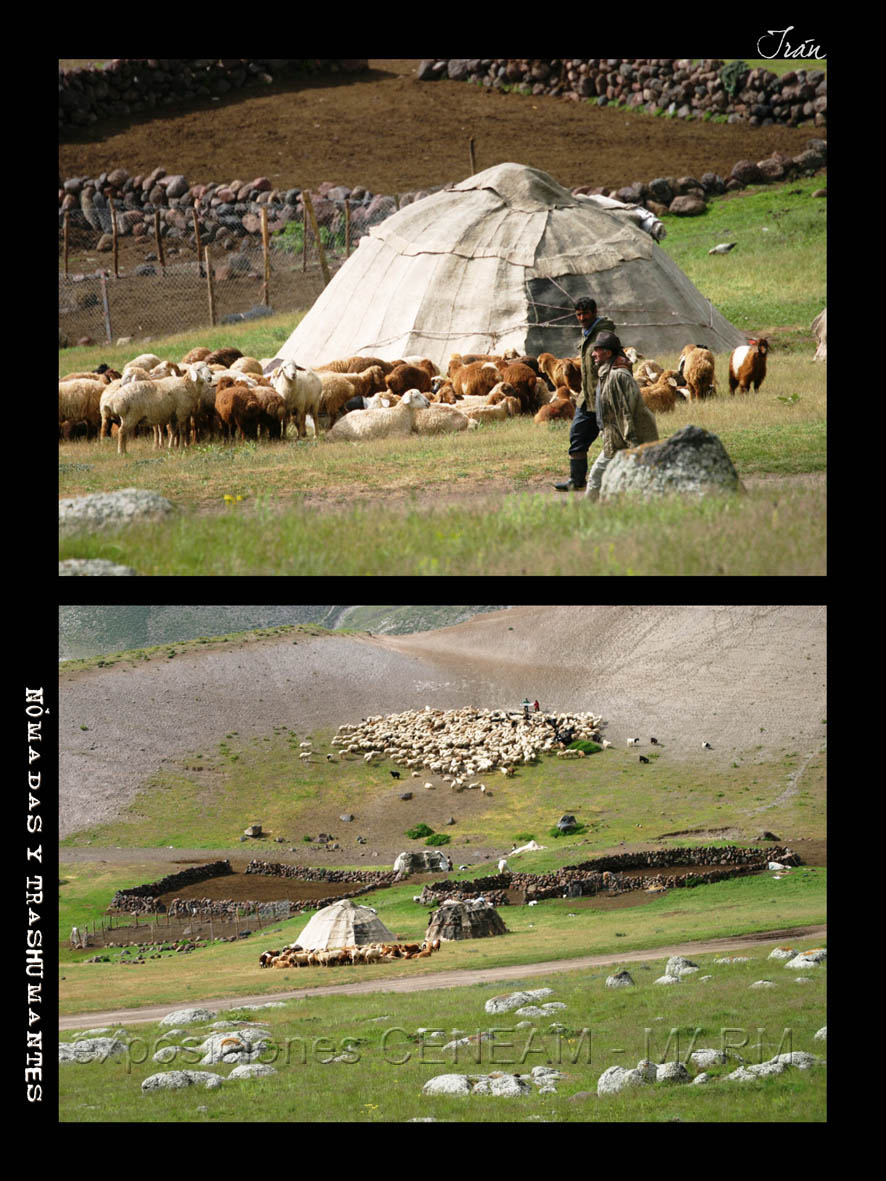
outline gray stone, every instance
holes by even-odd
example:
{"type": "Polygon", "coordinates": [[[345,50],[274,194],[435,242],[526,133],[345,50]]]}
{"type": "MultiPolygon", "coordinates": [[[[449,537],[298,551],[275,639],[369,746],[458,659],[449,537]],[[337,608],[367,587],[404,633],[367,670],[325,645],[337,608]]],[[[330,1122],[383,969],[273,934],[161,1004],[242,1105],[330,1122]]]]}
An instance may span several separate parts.
{"type": "Polygon", "coordinates": [[[734,492],[743,490],[737,473],[718,436],[690,424],[663,441],[647,443],[635,448],[617,452],[604,473],[601,486],[601,499],[605,500],[626,493],[650,497],[678,493],[700,496],[712,493],[734,492]]]}
{"type": "Polygon", "coordinates": [[[97,1061],[104,1061],[110,1057],[116,1057],[125,1052],[127,1047],[126,1043],[114,1037],[97,1037],[93,1038],[83,1038],[71,1043],[59,1043],[59,1063],[68,1062],[74,1062],[83,1063],[97,1061]]]}
{"type": "Polygon", "coordinates": [[[276,1069],[270,1065],[256,1064],[241,1065],[234,1068],[227,1077],[229,1079],[250,1079],[262,1077],[267,1077],[276,1073],[276,1069]]]}
{"type": "Polygon", "coordinates": [[[215,1020],[217,1013],[207,1009],[191,1008],[173,1011],[160,1020],[160,1024],[165,1026],[186,1025],[215,1020]]]}
{"type": "Polygon", "coordinates": [[[635,986],[635,982],[627,970],[623,970],[606,978],[606,987],[611,988],[621,988],[635,986]]]}
{"type": "Polygon", "coordinates": [[[629,1087],[644,1085],[645,1079],[637,1069],[630,1069],[620,1066],[613,1066],[606,1069],[598,1080],[597,1089],[598,1096],[617,1093],[629,1087]]]}
{"type": "Polygon", "coordinates": [[[458,1074],[448,1074],[434,1077],[424,1084],[421,1094],[436,1095],[469,1095],[473,1088],[467,1076],[458,1074]]]}
{"type": "Polygon", "coordinates": [[[150,1076],[142,1082],[141,1087],[144,1092],[159,1089],[178,1089],[194,1085],[201,1085],[208,1089],[214,1089],[222,1086],[223,1078],[210,1072],[188,1070],[163,1072],[150,1076]]]}
{"type": "Polygon", "coordinates": [[[688,1083],[690,1080],[690,1076],[685,1065],[678,1061],[661,1064],[657,1068],[656,1082],[688,1083]]]}
{"type": "Polygon", "coordinates": [[[115,563],[106,559],[68,559],[59,562],[59,576],[138,576],[138,572],[133,568],[115,563]]]}
{"type": "Polygon", "coordinates": [[[515,992],[507,995],[496,996],[487,1000],[484,1007],[486,1012],[492,1014],[507,1012],[541,999],[552,994],[553,990],[548,988],[543,988],[535,990],[515,992]]]}
{"type": "Polygon", "coordinates": [[[103,492],[59,500],[59,531],[63,536],[80,531],[113,528],[135,521],[164,518],[174,512],[174,506],[164,497],[153,491],[134,488],[130,488],[112,492],[103,492]]]}
{"type": "Polygon", "coordinates": [[[675,197],[668,207],[668,213],[679,216],[695,216],[705,213],[706,205],[704,198],[694,194],[686,194],[675,197]]]}

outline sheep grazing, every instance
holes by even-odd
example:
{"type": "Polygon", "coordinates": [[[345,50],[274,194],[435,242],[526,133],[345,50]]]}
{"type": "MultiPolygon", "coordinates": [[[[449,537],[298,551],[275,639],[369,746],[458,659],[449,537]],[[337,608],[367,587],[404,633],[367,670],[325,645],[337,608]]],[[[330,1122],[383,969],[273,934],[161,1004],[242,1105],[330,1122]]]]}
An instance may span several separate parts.
{"type": "Polygon", "coordinates": [[[257,423],[259,431],[264,430],[270,439],[281,439],[285,437],[286,407],[283,397],[273,389],[258,383],[251,391],[261,407],[261,411],[257,423]]]}
{"type": "Polygon", "coordinates": [[[713,353],[702,346],[694,345],[686,345],[682,351],[678,371],[678,375],[688,388],[692,399],[702,399],[715,394],[715,366],[713,353]]]}
{"type": "Polygon", "coordinates": [[[385,376],[385,383],[390,392],[401,395],[412,389],[428,394],[432,393],[431,375],[424,369],[415,366],[400,364],[385,376]]]}
{"type": "Polygon", "coordinates": [[[752,383],[756,393],[766,374],[766,359],[769,349],[768,341],[764,338],[750,340],[748,345],[740,346],[733,351],[729,366],[729,378],[730,394],[734,395],[736,387],[743,393],[748,392],[752,383]]]}
{"type": "Polygon", "coordinates": [[[298,439],[307,436],[306,419],[310,413],[314,426],[315,438],[318,431],[317,425],[322,388],[322,382],[320,376],[312,370],[303,368],[292,361],[286,361],[273,373],[271,383],[274,389],[284,398],[287,414],[295,420],[298,439]]]}
{"type": "Polygon", "coordinates": [[[215,402],[216,410],[221,420],[226,437],[230,439],[238,433],[240,438],[257,438],[259,419],[263,410],[251,387],[246,385],[236,384],[229,378],[224,378],[218,383],[215,402]]]}
{"type": "Polygon", "coordinates": [[[410,389],[403,396],[399,404],[388,409],[371,409],[346,415],[329,430],[326,437],[328,441],[363,441],[374,438],[411,434],[418,414],[429,407],[430,403],[423,393],[410,389]]]}
{"type": "Polygon", "coordinates": [[[144,422],[155,428],[155,446],[159,445],[158,431],[165,427],[169,428],[169,446],[172,446],[174,435],[172,428],[176,427],[182,441],[188,443],[185,431],[205,387],[211,383],[212,374],[204,361],[188,366],[185,377],[170,377],[154,380],[143,380],[112,382],[102,394],[100,408],[102,422],[101,437],[106,438],[110,419],[115,416],[121,421],[118,436],[118,454],[126,454],[126,437],[139,423],[144,422]]]}

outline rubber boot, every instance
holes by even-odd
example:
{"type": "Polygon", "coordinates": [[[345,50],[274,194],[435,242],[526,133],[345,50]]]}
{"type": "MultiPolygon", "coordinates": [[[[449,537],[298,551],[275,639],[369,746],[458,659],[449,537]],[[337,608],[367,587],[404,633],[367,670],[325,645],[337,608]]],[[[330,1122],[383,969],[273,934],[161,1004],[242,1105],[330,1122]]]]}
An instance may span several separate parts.
{"type": "Polygon", "coordinates": [[[555,489],[561,491],[579,491],[585,489],[588,467],[587,456],[581,457],[570,457],[570,477],[568,481],[555,484],[555,489]]]}

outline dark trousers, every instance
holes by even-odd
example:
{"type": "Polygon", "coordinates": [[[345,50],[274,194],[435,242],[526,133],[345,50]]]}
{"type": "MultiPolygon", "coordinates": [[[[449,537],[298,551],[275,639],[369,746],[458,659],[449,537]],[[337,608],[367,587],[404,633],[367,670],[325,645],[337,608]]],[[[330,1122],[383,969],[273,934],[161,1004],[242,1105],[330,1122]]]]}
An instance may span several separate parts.
{"type": "Polygon", "coordinates": [[[599,434],[599,430],[595,412],[581,407],[577,407],[572,422],[570,430],[570,444],[568,453],[570,457],[586,457],[589,449],[599,434]]]}

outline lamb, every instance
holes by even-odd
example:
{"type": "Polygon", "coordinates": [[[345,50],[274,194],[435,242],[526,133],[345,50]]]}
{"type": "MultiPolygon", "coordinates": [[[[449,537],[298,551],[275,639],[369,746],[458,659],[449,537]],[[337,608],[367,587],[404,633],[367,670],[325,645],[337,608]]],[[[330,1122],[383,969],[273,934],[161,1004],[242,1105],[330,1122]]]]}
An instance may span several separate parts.
{"type": "MultiPolygon", "coordinates": [[[[211,383],[211,372],[205,362],[188,365],[186,376],[144,381],[138,380],[127,383],[122,379],[118,388],[116,381],[107,387],[101,399],[101,437],[106,439],[108,422],[114,414],[121,420],[118,435],[118,454],[126,454],[126,435],[143,421],[156,428],[171,427],[174,422],[180,428],[189,421],[205,386],[211,383]]],[[[173,434],[170,430],[169,447],[173,441],[173,434]]]]}
{"type": "Polygon", "coordinates": [[[204,359],[208,365],[219,364],[229,368],[235,361],[243,356],[242,351],[235,347],[225,347],[213,351],[204,359]]]}
{"type": "Polygon", "coordinates": [[[256,358],[241,355],[231,363],[230,368],[234,371],[241,373],[248,373],[260,377],[264,376],[261,364],[256,358]]]}
{"type": "Polygon", "coordinates": [[[756,393],[766,374],[766,359],[769,349],[768,340],[764,338],[755,339],[751,338],[748,345],[737,347],[731,355],[729,367],[729,378],[730,394],[734,395],[737,386],[742,393],[749,392],[752,382],[756,393]]]}
{"type": "Polygon", "coordinates": [[[317,424],[322,387],[321,377],[313,371],[299,366],[293,361],[285,361],[272,375],[272,387],[284,398],[288,415],[295,418],[298,439],[307,436],[306,418],[309,413],[313,419],[315,438],[318,431],[317,424]]]}
{"type": "Polygon", "coordinates": [[[423,393],[410,389],[403,396],[399,404],[389,409],[371,409],[347,415],[338,421],[328,432],[326,437],[328,441],[364,441],[368,439],[410,434],[413,430],[413,424],[419,412],[428,408],[430,403],[423,393]]]}
{"type": "Polygon", "coordinates": [[[642,358],[635,363],[633,371],[634,378],[641,387],[644,384],[655,384],[664,371],[663,366],[655,360],[650,360],[642,358]]]}
{"type": "Polygon", "coordinates": [[[691,399],[703,399],[715,393],[715,369],[713,353],[702,346],[694,345],[686,345],[682,351],[678,374],[689,388],[691,399]]]}
{"type": "Polygon", "coordinates": [[[408,390],[415,389],[421,392],[430,394],[432,390],[431,381],[431,376],[427,371],[416,366],[410,366],[400,364],[385,376],[385,383],[391,392],[401,395],[405,394],[408,390]]]}
{"type": "Polygon", "coordinates": [[[500,874],[505,872],[507,868],[508,864],[507,859],[501,858],[498,862],[498,871],[500,874]]]}

